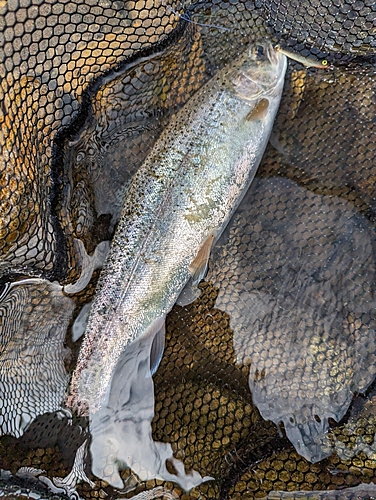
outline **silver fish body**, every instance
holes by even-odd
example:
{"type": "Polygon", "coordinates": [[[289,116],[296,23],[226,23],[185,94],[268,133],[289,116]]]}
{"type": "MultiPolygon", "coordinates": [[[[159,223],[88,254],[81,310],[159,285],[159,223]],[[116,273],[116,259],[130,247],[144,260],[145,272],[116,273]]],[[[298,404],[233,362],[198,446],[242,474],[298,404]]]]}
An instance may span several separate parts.
{"type": "Polygon", "coordinates": [[[107,260],[101,274],[71,388],[71,404],[89,406],[90,411],[95,411],[102,404],[118,359],[127,345],[145,335],[155,335],[157,331],[164,333],[164,320],[191,276],[188,268],[209,236],[219,237],[252,181],[265,149],[278,108],[282,92],[286,67],[286,57],[268,45],[251,48],[207,83],[171,120],[144,163],[132,180],[107,260]]]}

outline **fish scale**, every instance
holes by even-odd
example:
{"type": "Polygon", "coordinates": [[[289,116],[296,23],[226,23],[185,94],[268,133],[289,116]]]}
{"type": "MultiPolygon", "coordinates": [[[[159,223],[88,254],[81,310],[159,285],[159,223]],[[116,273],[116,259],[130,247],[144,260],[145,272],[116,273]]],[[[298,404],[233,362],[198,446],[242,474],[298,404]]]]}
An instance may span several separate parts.
{"type": "MultiPolygon", "coordinates": [[[[203,82],[187,63],[189,59],[204,60],[206,76],[232,59],[245,39],[264,38],[273,31],[275,43],[288,42],[287,48],[303,55],[321,56],[316,50],[332,49],[337,54],[321,54],[344,66],[327,76],[315,70],[301,72],[301,65],[293,65],[304,77],[291,75],[292,89],[286,88],[281,108],[273,142],[282,156],[278,160],[270,147],[264,158],[264,175],[285,175],[310,188],[351,199],[358,209],[374,211],[375,164],[374,159],[375,92],[374,61],[358,58],[350,68],[347,63],[360,53],[375,54],[374,47],[364,37],[367,33],[372,37],[372,0],[357,1],[340,0],[334,5],[326,0],[295,1],[252,2],[241,0],[237,2],[213,1],[197,2],[190,11],[185,2],[174,5],[166,0],[134,3],[92,1],[81,5],[76,1],[52,3],[35,0],[21,0],[17,2],[0,1],[4,25],[5,58],[0,91],[5,99],[16,99],[23,116],[27,117],[27,127],[17,119],[10,121],[2,105],[0,111],[1,126],[5,139],[17,132],[18,141],[11,151],[19,156],[9,174],[19,182],[16,188],[23,208],[19,214],[19,245],[24,256],[28,250],[21,238],[31,239],[31,252],[36,251],[31,232],[22,227],[35,209],[48,216],[48,193],[42,189],[50,180],[51,147],[56,133],[71,122],[77,110],[85,112],[87,100],[80,98],[87,83],[102,76],[107,69],[122,62],[131,53],[166,36],[175,25],[176,18],[167,5],[203,23],[233,28],[231,35],[223,30],[199,28],[204,44],[204,56],[197,56],[197,50],[186,51],[176,40],[169,40],[169,50],[175,57],[149,71],[151,83],[137,103],[139,116],[144,116],[156,101],[169,109],[184,103],[203,82]],[[37,79],[42,75],[47,88],[19,94],[17,88],[20,77],[36,74],[37,79]],[[30,180],[30,197],[22,195],[26,175],[30,180]],[[47,198],[47,206],[37,208],[38,193],[47,198]],[[290,36],[301,26],[299,43],[290,36]],[[339,17],[333,9],[338,12],[347,7],[347,13],[339,17]],[[76,12],[85,7],[87,14],[76,12]],[[36,128],[35,115],[40,119],[36,128]]],[[[156,127],[135,137],[120,129],[116,137],[111,133],[116,116],[129,116],[130,102],[140,95],[141,77],[132,75],[127,86],[118,85],[112,95],[123,99],[115,105],[103,91],[93,95],[93,104],[101,102],[97,120],[90,116],[83,128],[96,139],[103,138],[102,148],[111,152],[104,158],[90,155],[85,143],[79,151],[101,172],[97,184],[104,190],[95,197],[102,195],[110,207],[116,190],[104,182],[105,175],[118,182],[115,174],[137,158],[133,171],[142,163],[156,137],[165,124],[164,120],[146,121],[156,127]],[[98,122],[108,134],[95,128],[98,122]],[[106,114],[107,120],[98,120],[106,114]]],[[[203,462],[200,452],[204,439],[202,431],[184,444],[186,428],[194,427],[196,413],[204,408],[196,383],[190,386],[180,380],[192,371],[188,355],[183,351],[168,361],[167,370],[158,370],[159,384],[173,391],[168,399],[162,390],[158,404],[177,418],[174,429],[187,458],[193,446],[195,467],[199,470],[203,462]],[[185,409],[183,391],[196,398],[194,412],[185,409]],[[181,413],[176,412],[176,404],[183,400],[181,413]]],[[[295,454],[270,465],[262,484],[264,497],[270,489],[307,490],[343,487],[350,476],[334,476],[321,480],[325,466],[305,472],[307,464],[295,454]],[[303,479],[276,485],[292,461],[304,470],[303,479]],[[306,475],[317,478],[313,488],[307,484],[306,475]],[[270,480],[270,474],[276,474],[278,478],[270,480]]],[[[232,343],[218,345],[218,325],[205,324],[203,316],[197,316],[192,325],[198,335],[205,326],[200,339],[214,351],[212,362],[207,363],[206,353],[198,345],[194,357],[201,356],[202,365],[196,362],[195,367],[205,378],[204,387],[207,394],[210,389],[205,382],[214,378],[223,396],[222,376],[233,373],[231,362],[232,343]],[[224,360],[229,364],[218,372],[216,358],[224,360]]],[[[74,157],[67,159],[67,170],[74,170],[75,182],[82,180],[92,189],[87,164],[76,162],[74,157]]],[[[253,498],[253,475],[237,485],[235,498],[253,498]]],[[[374,460],[362,458],[362,466],[357,455],[352,461],[369,480],[375,477],[374,460]]],[[[192,321],[178,306],[171,316],[180,321],[175,336],[185,342],[188,332],[181,318],[192,321]]],[[[95,220],[93,234],[85,235],[85,247],[91,251],[98,238],[109,238],[99,231],[95,220]]],[[[165,414],[154,420],[160,431],[159,440],[169,440],[171,425],[164,423],[165,414]]],[[[44,467],[55,470],[62,464],[48,449],[43,452],[44,467]]],[[[3,238],[14,240],[17,217],[8,224],[5,215],[3,238]]],[[[264,437],[258,432],[254,439],[255,457],[259,460],[262,453],[264,437]]],[[[47,251],[37,255],[38,276],[49,262],[47,251]]],[[[235,418],[232,408],[224,397],[219,406],[228,419],[235,418]]],[[[276,250],[260,240],[263,253],[273,262],[276,250]]],[[[225,428],[224,420],[214,416],[211,422],[217,435],[225,428]]],[[[38,241],[49,251],[50,245],[38,221],[38,241]]],[[[238,421],[233,421],[230,437],[231,447],[237,442],[238,421]]],[[[208,443],[206,456],[211,463],[219,452],[208,443]]],[[[17,459],[41,460],[37,452],[29,455],[22,451],[17,459]]],[[[65,276],[68,283],[80,273],[80,262],[73,262],[75,274],[65,276]]],[[[270,206],[269,210],[277,216],[289,204],[284,200],[281,207],[270,206]]],[[[3,462],[14,456],[12,449],[6,446],[2,453],[3,462]]],[[[337,429],[341,440],[351,438],[341,424],[337,429]]],[[[197,300],[196,310],[206,309],[205,296],[197,300]]],[[[371,315],[362,315],[363,329],[373,320],[371,315]]],[[[239,387],[233,384],[232,398],[239,400],[239,387]]],[[[98,498],[98,491],[84,491],[85,497],[98,498]]],[[[273,435],[273,428],[262,421],[261,428],[273,435]]],[[[228,272],[223,271],[221,285],[228,284],[228,272]]],[[[55,249],[59,252],[66,252],[61,240],[55,249]]],[[[1,193],[14,197],[13,184],[12,189],[1,193]]],[[[259,209],[263,212],[268,203],[266,199],[259,209]]],[[[360,481],[353,474],[352,486],[360,481]]],[[[111,212],[107,207],[96,215],[111,212]]],[[[307,219],[312,222],[312,214],[307,211],[307,219]]],[[[211,437],[213,429],[204,428],[211,437]]],[[[369,281],[374,276],[367,269],[369,281]]],[[[248,429],[243,421],[242,433],[248,429]]],[[[40,433],[46,435],[47,431],[41,428],[40,433]]],[[[331,467],[338,468],[339,460],[331,467]]],[[[214,474],[213,468],[205,474],[214,474]]]]}

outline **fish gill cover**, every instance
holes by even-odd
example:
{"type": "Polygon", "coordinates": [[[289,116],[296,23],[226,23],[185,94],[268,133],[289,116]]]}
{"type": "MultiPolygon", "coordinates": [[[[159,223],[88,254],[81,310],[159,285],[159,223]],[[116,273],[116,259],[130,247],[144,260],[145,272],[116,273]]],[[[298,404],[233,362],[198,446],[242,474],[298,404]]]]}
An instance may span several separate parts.
{"type": "MultiPolygon", "coordinates": [[[[375,491],[362,485],[376,480],[375,444],[376,416],[373,381],[375,368],[375,116],[376,6],[372,0],[246,1],[171,2],[167,0],[118,1],[102,0],[71,1],[0,0],[0,199],[1,347],[0,384],[1,414],[0,467],[2,495],[33,497],[51,495],[78,495],[84,498],[136,498],[233,499],[271,498],[302,497],[304,491],[343,490],[341,498],[369,498],[375,491]],[[171,449],[175,458],[162,464],[172,477],[183,462],[185,475],[194,470],[202,477],[214,477],[186,493],[172,482],[151,479],[134,465],[135,473],[127,468],[133,457],[116,464],[124,489],[92,475],[100,457],[100,470],[106,469],[106,449],[95,452],[98,435],[90,436],[88,419],[70,413],[64,405],[70,375],[75,368],[80,344],[71,340],[71,326],[84,304],[93,299],[100,260],[94,250],[113,236],[129,183],[172,116],[220,69],[235,59],[247,45],[266,41],[314,62],[326,61],[328,70],[309,68],[290,60],[279,112],[256,181],[214,250],[200,298],[185,307],[176,306],[167,318],[165,352],[148,394],[152,401],[139,419],[151,425],[145,448],[159,441],[171,449]]],[[[112,409],[120,427],[128,424],[119,397],[112,409]]],[[[113,387],[120,393],[123,374],[113,387]]],[[[142,370],[143,352],[135,371],[142,370]]]]}

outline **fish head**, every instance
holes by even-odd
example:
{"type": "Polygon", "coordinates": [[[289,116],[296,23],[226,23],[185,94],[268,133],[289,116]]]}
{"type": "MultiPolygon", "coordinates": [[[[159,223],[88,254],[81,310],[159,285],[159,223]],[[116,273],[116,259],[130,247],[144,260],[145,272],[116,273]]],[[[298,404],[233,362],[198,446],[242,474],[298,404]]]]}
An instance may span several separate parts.
{"type": "Polygon", "coordinates": [[[242,56],[235,64],[233,69],[225,75],[228,85],[230,85],[238,96],[248,101],[258,100],[261,97],[272,97],[280,94],[280,90],[283,85],[287,62],[286,56],[279,51],[275,50],[270,43],[263,43],[252,45],[247,53],[242,56]]]}

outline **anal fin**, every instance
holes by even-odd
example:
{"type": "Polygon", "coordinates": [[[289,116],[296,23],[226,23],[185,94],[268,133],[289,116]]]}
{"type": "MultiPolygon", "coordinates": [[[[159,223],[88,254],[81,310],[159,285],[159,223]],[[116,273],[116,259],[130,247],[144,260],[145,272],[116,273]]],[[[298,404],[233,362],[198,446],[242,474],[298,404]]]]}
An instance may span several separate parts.
{"type": "Polygon", "coordinates": [[[162,359],[165,345],[165,317],[157,320],[151,325],[149,333],[154,336],[151,347],[150,354],[150,371],[152,376],[156,372],[160,363],[162,359]]]}
{"type": "Polygon", "coordinates": [[[75,342],[84,334],[86,329],[91,308],[93,302],[89,302],[84,305],[79,313],[72,326],[71,333],[72,331],[72,341],[75,342]]]}
{"type": "Polygon", "coordinates": [[[192,283],[192,279],[190,279],[187,284],[183,289],[180,294],[177,300],[176,299],[176,304],[182,307],[186,306],[194,302],[201,295],[201,291],[197,286],[192,283]]]}

